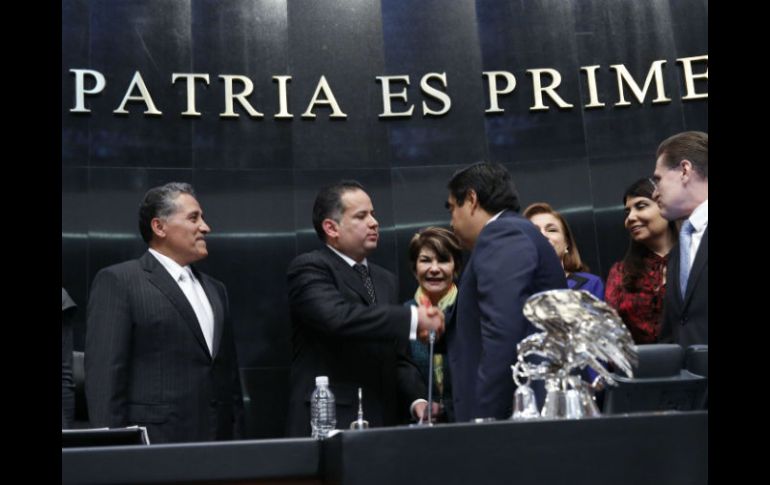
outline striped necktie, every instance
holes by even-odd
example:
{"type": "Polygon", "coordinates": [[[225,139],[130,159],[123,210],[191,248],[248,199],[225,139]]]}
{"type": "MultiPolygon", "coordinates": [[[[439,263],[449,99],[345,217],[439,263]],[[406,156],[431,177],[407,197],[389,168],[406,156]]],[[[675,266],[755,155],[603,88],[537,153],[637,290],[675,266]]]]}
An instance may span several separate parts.
{"type": "Polygon", "coordinates": [[[367,266],[360,264],[356,264],[352,267],[360,274],[369,297],[369,299],[372,304],[376,304],[376,297],[374,288],[373,283],[368,270],[367,266]]]}

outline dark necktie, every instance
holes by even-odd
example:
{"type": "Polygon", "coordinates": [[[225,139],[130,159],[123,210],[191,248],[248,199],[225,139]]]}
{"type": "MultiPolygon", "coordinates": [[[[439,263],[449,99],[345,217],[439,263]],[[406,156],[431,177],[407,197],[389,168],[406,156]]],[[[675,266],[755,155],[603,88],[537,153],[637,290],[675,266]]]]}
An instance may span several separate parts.
{"type": "Polygon", "coordinates": [[[691,269],[690,261],[692,234],[695,230],[688,218],[682,225],[680,231],[680,237],[679,241],[680,247],[680,287],[682,298],[684,298],[686,291],[690,269],[691,269]]]}
{"type": "Polygon", "coordinates": [[[360,275],[362,279],[370,300],[371,304],[376,304],[376,298],[373,283],[371,278],[369,274],[367,266],[360,264],[355,264],[353,267],[360,275]]]}

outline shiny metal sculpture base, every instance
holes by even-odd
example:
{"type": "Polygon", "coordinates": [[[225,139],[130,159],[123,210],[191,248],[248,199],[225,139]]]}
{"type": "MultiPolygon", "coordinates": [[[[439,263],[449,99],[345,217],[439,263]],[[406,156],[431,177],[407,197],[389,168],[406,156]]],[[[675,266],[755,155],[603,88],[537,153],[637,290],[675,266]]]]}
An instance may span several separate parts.
{"type": "Polygon", "coordinates": [[[568,379],[566,382],[568,389],[563,388],[564,383],[554,380],[546,383],[547,394],[541,415],[545,418],[554,418],[577,419],[587,417],[592,417],[601,415],[590,387],[583,384],[578,377],[575,379],[568,379]]]}
{"type": "Polygon", "coordinates": [[[629,377],[633,376],[632,366],[637,360],[636,350],[630,333],[616,312],[604,302],[585,291],[561,289],[542,292],[531,296],[524,306],[523,314],[542,332],[531,335],[520,342],[517,347],[518,355],[516,364],[512,366],[514,381],[517,387],[514,397],[514,410],[511,418],[518,420],[545,418],[576,419],[601,415],[594,397],[595,387],[605,384],[616,385],[615,381],[601,362],[609,362],[629,377]],[[529,386],[530,380],[544,380],[547,393],[542,410],[538,412],[533,391],[529,386]],[[591,367],[600,377],[591,384],[583,382],[578,374],[584,367],[591,367]]]}

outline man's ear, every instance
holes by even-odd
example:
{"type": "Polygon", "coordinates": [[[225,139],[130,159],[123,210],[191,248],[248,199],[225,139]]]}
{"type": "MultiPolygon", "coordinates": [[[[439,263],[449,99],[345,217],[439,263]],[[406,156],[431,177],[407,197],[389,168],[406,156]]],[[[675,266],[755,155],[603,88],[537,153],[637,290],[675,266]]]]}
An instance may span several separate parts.
{"type": "Polygon", "coordinates": [[[327,218],[322,221],[322,227],[326,235],[330,239],[336,239],[339,235],[339,230],[337,222],[331,219],[327,218]]]}
{"type": "Polygon", "coordinates": [[[470,212],[472,216],[479,207],[478,196],[474,189],[469,189],[466,194],[464,203],[470,204],[470,212]]]}
{"type": "Polygon", "coordinates": [[[682,170],[682,180],[684,184],[692,177],[694,170],[693,164],[690,160],[686,159],[682,159],[680,162],[680,166],[682,170]]]}
{"type": "Polygon", "coordinates": [[[151,228],[156,237],[163,238],[166,236],[165,225],[164,221],[156,217],[151,220],[151,228]]]}

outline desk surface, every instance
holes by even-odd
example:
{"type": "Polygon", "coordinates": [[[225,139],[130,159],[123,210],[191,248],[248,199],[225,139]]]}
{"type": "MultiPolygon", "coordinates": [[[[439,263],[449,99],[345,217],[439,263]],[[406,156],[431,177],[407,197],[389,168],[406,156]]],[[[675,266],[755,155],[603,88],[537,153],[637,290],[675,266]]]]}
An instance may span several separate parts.
{"type": "Polygon", "coordinates": [[[580,420],[542,420],[531,422],[506,421],[477,424],[448,424],[429,427],[396,427],[342,432],[323,442],[308,439],[287,439],[113,447],[69,448],[62,450],[62,484],[80,484],[203,483],[280,481],[287,483],[389,484],[394,483],[481,484],[514,483],[518,485],[541,484],[703,484],[707,482],[708,464],[708,412],[668,412],[610,416],[580,420]]]}
{"type": "Polygon", "coordinates": [[[283,479],[299,482],[308,480],[320,483],[319,464],[320,442],[308,438],[171,444],[117,446],[62,449],[62,484],[125,484],[170,483],[217,483],[248,480],[253,483],[283,479]]]}
{"type": "Polygon", "coordinates": [[[328,483],[355,484],[430,483],[443,484],[558,484],[623,485],[642,484],[702,485],[707,483],[708,463],[708,412],[668,412],[619,415],[577,420],[541,420],[529,422],[506,421],[477,424],[458,424],[406,430],[390,428],[340,434],[332,438],[324,451],[324,477],[328,483]]]}

